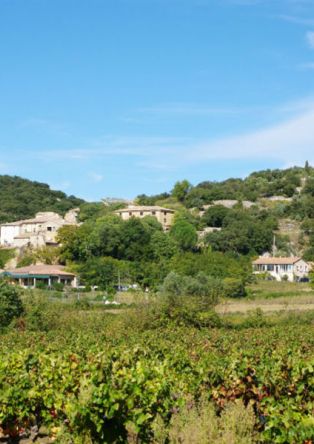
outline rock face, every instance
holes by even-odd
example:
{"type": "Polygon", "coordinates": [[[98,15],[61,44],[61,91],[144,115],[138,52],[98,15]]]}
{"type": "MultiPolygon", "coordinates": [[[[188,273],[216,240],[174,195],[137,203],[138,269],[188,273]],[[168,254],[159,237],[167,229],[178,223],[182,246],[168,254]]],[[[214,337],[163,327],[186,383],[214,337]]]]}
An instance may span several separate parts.
{"type": "Polygon", "coordinates": [[[75,208],[75,209],[70,210],[65,214],[64,219],[66,223],[75,225],[77,224],[77,220],[78,214],[80,210],[79,208],[75,208]]]}

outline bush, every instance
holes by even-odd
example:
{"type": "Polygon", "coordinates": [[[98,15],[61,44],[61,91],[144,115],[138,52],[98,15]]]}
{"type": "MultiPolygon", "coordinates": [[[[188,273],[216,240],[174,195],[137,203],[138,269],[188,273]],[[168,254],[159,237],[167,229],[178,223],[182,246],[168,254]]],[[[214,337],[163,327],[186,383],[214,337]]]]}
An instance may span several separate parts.
{"type": "Polygon", "coordinates": [[[64,284],[60,282],[54,282],[52,285],[53,290],[58,291],[63,291],[64,287],[64,284]]]}
{"type": "Polygon", "coordinates": [[[246,291],[245,286],[242,280],[241,279],[231,278],[225,278],[223,282],[223,286],[224,294],[227,297],[235,298],[242,297],[246,295],[246,291]]]}
{"type": "Polygon", "coordinates": [[[232,403],[227,403],[220,417],[216,414],[214,405],[203,396],[197,404],[192,400],[188,400],[185,406],[177,412],[172,415],[169,425],[165,424],[159,415],[153,423],[154,441],[157,444],[167,442],[174,444],[180,443],[183,444],[215,444],[213,443],[226,444],[236,443],[239,444],[251,444],[255,442],[254,431],[255,418],[253,410],[251,406],[246,407],[239,401],[232,403]]]}
{"type": "Polygon", "coordinates": [[[0,282],[0,328],[8,326],[14,318],[19,317],[23,312],[23,307],[21,299],[18,290],[12,286],[11,286],[4,282],[0,282]]]}
{"type": "Polygon", "coordinates": [[[56,327],[58,319],[60,315],[54,304],[47,300],[46,296],[40,295],[36,295],[31,292],[25,301],[25,321],[27,330],[34,331],[48,332],[56,327]]]}

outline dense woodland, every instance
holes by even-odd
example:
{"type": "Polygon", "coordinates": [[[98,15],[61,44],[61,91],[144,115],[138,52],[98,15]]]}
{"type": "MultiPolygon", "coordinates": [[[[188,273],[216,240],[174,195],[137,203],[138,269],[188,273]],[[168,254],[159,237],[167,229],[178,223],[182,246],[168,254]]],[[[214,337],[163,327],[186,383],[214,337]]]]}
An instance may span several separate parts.
{"type": "Polygon", "coordinates": [[[54,211],[58,213],[63,214],[72,208],[80,206],[84,201],[73,196],[67,196],[64,192],[51,190],[47,184],[32,181],[14,176],[2,175],[0,178],[0,223],[14,221],[23,219],[32,218],[38,211],[54,211]]]}

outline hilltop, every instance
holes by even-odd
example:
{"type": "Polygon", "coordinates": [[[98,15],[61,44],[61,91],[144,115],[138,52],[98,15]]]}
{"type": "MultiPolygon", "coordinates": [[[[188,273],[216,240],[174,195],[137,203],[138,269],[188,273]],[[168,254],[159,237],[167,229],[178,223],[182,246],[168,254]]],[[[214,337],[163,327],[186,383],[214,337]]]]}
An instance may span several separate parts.
{"type": "Polygon", "coordinates": [[[67,196],[64,192],[52,190],[47,184],[29,180],[16,176],[0,175],[0,223],[33,217],[37,212],[44,211],[54,211],[62,215],[69,210],[80,205],[85,201],[74,196],[67,196]]]}

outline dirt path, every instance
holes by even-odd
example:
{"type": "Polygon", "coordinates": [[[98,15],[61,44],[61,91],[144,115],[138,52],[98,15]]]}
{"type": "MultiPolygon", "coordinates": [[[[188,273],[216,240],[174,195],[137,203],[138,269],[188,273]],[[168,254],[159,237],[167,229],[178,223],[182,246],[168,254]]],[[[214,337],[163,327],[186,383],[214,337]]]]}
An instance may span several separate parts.
{"type": "Polygon", "coordinates": [[[287,303],[283,303],[272,301],[267,302],[263,301],[260,302],[256,301],[246,301],[240,302],[231,302],[220,304],[216,307],[216,311],[220,314],[237,313],[244,313],[250,311],[255,310],[259,308],[264,312],[289,311],[307,311],[314,310],[314,302],[307,302],[295,301],[287,303]]]}

